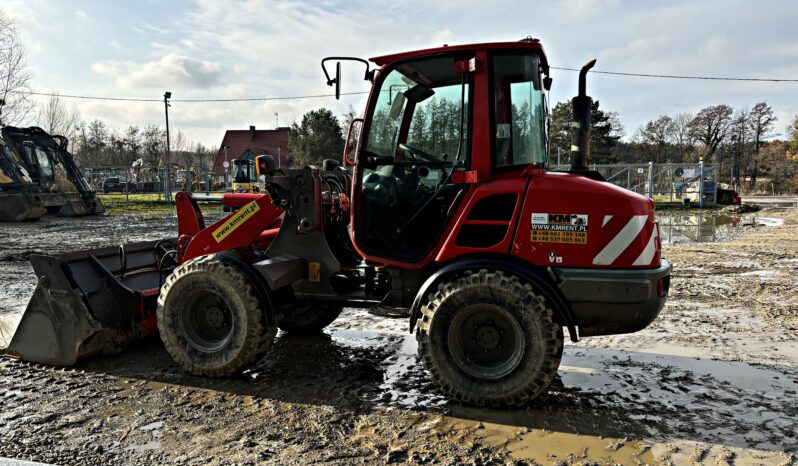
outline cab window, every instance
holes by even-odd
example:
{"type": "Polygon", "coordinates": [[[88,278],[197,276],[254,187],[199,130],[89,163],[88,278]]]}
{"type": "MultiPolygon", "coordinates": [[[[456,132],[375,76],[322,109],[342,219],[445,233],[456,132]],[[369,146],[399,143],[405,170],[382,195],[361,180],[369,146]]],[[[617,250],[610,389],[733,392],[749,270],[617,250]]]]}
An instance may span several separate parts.
{"type": "Polygon", "coordinates": [[[497,55],[492,58],[492,70],[494,121],[493,135],[494,145],[493,163],[497,168],[531,164],[545,164],[547,159],[546,134],[546,111],[544,93],[541,84],[540,59],[537,55],[531,54],[497,55]]]}

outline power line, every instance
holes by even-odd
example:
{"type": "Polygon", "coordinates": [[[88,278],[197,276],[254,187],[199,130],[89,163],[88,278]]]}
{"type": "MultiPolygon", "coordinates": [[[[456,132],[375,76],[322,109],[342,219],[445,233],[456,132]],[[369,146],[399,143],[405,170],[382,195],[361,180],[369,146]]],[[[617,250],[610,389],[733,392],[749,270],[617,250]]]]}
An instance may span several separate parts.
{"type": "MultiPolygon", "coordinates": [[[[589,73],[635,77],[693,80],[730,81],[796,83],[798,79],[770,78],[755,78],[681,75],[651,74],[625,72],[591,70],[589,73]]],[[[172,99],[171,102],[180,103],[210,103],[243,102],[276,101],[334,97],[334,94],[318,94],[316,95],[284,96],[278,97],[238,98],[223,98],[219,99],[209,98],[187,99],[172,99]]],[[[104,101],[142,102],[162,102],[162,99],[135,98],[125,97],[112,97],[64,94],[35,91],[15,91],[18,93],[30,95],[50,97],[54,96],[74,99],[104,101]]],[[[577,68],[550,66],[551,69],[577,72],[581,70],[577,68]]],[[[361,95],[368,94],[368,91],[341,93],[342,96],[361,95]]]]}
{"type": "MultiPolygon", "coordinates": [[[[295,100],[317,98],[334,97],[334,94],[319,94],[317,95],[289,96],[273,97],[245,98],[213,99],[170,99],[170,102],[195,103],[234,102],[276,101],[277,100],[295,100]]],[[[164,99],[131,98],[125,97],[114,97],[94,96],[51,93],[35,91],[17,91],[17,93],[40,96],[51,97],[58,97],[87,100],[110,101],[139,102],[162,102],[164,99]]],[[[340,93],[340,95],[356,95],[367,94],[368,91],[360,92],[340,93]]]]}
{"type": "MultiPolygon", "coordinates": [[[[729,77],[692,76],[684,75],[645,74],[641,73],[621,72],[605,71],[591,70],[590,73],[625,76],[639,77],[677,79],[698,80],[736,81],[757,82],[798,82],[798,79],[764,78],[751,78],[729,77]]],[[[573,68],[552,66],[549,68],[560,70],[573,71],[577,72],[581,69],[573,68]]]]}

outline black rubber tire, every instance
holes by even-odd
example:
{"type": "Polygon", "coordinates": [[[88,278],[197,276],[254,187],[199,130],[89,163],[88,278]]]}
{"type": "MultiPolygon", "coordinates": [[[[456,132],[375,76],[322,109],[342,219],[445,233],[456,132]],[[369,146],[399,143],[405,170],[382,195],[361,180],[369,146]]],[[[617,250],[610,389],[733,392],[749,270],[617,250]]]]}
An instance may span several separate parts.
{"type": "Polygon", "coordinates": [[[276,326],[270,325],[262,308],[269,303],[261,303],[255,290],[243,272],[218,260],[213,254],[191,260],[176,268],[167,279],[158,298],[157,319],[160,336],[167,350],[176,362],[190,373],[203,376],[222,377],[237,374],[259,360],[270,349],[277,331],[276,326]],[[199,318],[190,316],[199,308],[198,295],[204,299],[212,299],[224,309],[225,316],[224,320],[230,329],[222,329],[223,335],[214,340],[204,340],[204,336],[195,336],[203,330],[195,330],[202,325],[192,323],[199,318]]]}
{"type": "Polygon", "coordinates": [[[437,289],[428,295],[427,302],[422,306],[416,334],[419,354],[425,367],[446,395],[468,404],[497,407],[523,405],[544,393],[557,374],[563,351],[563,335],[562,326],[554,322],[552,310],[541,295],[529,284],[512,275],[498,270],[470,270],[438,285],[437,289]],[[475,305],[500,310],[511,325],[515,325],[523,334],[519,344],[514,344],[514,356],[506,374],[497,374],[492,378],[479,377],[463,369],[463,364],[473,364],[468,362],[458,364],[449,331],[458,314],[475,305]]]}
{"type": "Polygon", "coordinates": [[[339,317],[343,310],[343,306],[335,304],[329,304],[308,303],[297,306],[297,308],[279,315],[277,319],[277,325],[280,330],[290,333],[306,335],[318,333],[339,317]]]}

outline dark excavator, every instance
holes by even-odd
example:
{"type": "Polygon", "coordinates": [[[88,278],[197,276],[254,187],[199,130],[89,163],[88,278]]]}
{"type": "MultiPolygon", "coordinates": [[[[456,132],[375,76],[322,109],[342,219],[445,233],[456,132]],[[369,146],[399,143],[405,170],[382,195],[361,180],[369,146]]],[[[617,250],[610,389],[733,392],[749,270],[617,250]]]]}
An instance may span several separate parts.
{"type": "Polygon", "coordinates": [[[104,213],[105,209],[83,176],[68,149],[68,138],[50,134],[38,127],[21,128],[6,126],[0,131],[3,140],[0,164],[0,221],[12,222],[36,219],[48,212],[64,216],[78,216],[104,213]],[[74,187],[74,191],[70,188],[64,189],[64,181],[74,187]],[[63,173],[64,180],[56,179],[59,172],[63,173]]]}

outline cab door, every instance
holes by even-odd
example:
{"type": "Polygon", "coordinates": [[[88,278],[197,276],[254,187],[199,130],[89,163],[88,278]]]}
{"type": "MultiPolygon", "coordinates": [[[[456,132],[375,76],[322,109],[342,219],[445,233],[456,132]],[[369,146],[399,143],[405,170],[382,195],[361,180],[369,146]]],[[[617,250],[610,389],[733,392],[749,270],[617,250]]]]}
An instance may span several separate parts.
{"type": "Polygon", "coordinates": [[[357,247],[368,256],[410,263],[419,261],[428,255],[440,238],[467,186],[453,182],[452,171],[468,169],[470,161],[470,139],[469,135],[471,82],[470,73],[458,73],[455,69],[455,62],[469,58],[451,55],[401,62],[382,71],[373,90],[369,108],[370,123],[365,127],[356,169],[354,240],[357,247]]]}

